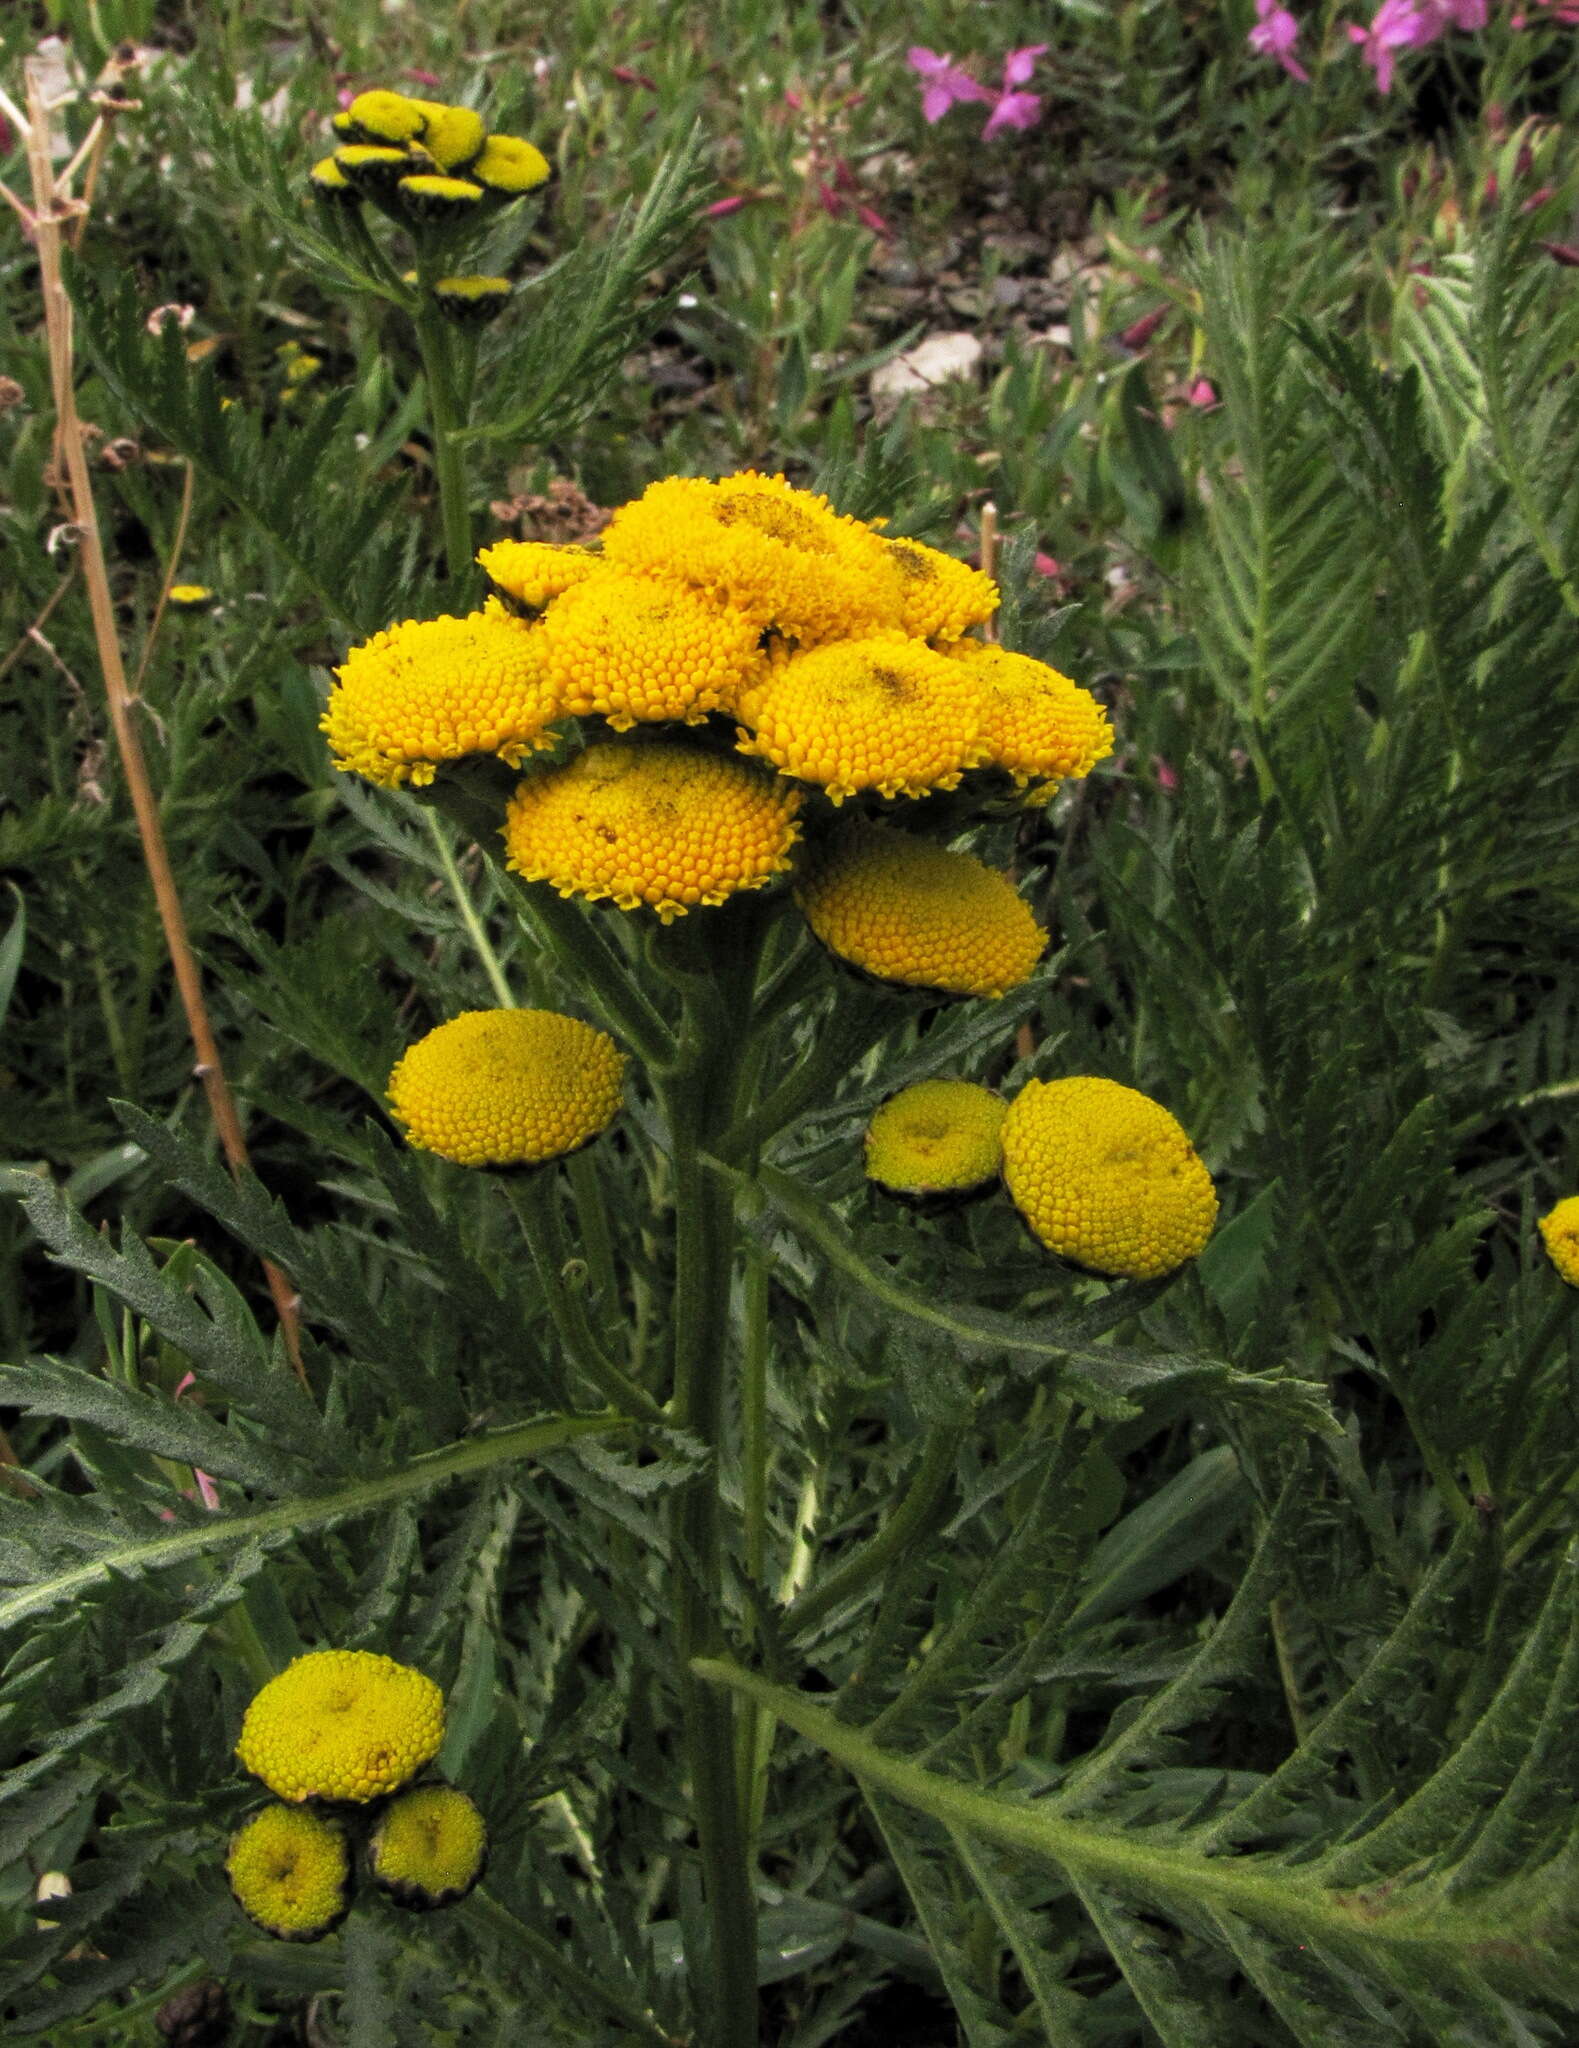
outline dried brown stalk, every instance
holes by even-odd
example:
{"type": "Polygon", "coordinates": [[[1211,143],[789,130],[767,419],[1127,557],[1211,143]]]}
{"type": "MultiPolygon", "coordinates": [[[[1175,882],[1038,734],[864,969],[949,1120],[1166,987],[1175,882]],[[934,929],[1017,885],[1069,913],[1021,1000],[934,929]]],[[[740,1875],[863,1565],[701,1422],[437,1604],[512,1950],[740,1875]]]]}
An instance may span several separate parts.
{"type": "MultiPolygon", "coordinates": [[[[57,181],[49,153],[48,108],[33,66],[28,64],[26,115],[22,120],[34,202],[27,222],[38,252],[60,455],[68,483],[107,704],[136,818],[140,841],[196,1059],[194,1074],[201,1081],[222,1148],[233,1171],[248,1165],[248,1149],[222,1067],[133,711],[138,700],[128,688],[80,418],[75,402],[72,309],[62,278],[61,249],[66,225],[85,216],[86,206],[57,181]]],[[[298,1301],[287,1275],[266,1259],[262,1262],[292,1365],[305,1386],[306,1376],[301,1356],[298,1301]]]]}

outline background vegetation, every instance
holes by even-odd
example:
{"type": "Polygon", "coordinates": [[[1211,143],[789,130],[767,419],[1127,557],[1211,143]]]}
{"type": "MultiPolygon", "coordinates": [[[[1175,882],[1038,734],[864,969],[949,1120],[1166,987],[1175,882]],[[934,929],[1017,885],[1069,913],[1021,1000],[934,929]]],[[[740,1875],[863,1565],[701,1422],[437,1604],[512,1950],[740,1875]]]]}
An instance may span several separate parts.
{"type": "MultiPolygon", "coordinates": [[[[495,2041],[604,2039],[552,1954],[686,2039],[695,1916],[652,1695],[651,1506],[685,1469],[565,1453],[453,1489],[468,1434],[531,1414],[517,1353],[543,1312],[498,1204],[435,1177],[389,1143],[381,1089],[399,1047],[438,1019],[494,998],[453,879],[464,872],[506,977],[527,988],[541,964],[469,844],[333,775],[315,725],[327,669],[355,636],[447,601],[419,372],[405,331],[303,247],[301,185],[338,90],[429,75],[545,148],[558,177],[514,263],[524,289],[482,346],[489,431],[471,443],[479,529],[569,539],[658,474],[776,467],[964,554],[991,498],[1007,533],[1005,636],[1099,691],[1119,754],[1036,823],[998,831],[1058,940],[1034,1001],[907,1018],[815,1101],[774,1162],[843,1219],[850,1286],[826,1287],[814,1211],[769,1225],[775,1462],[765,1586],[800,1586],[890,1512],[927,1426],[961,1436],[942,1542],[794,1639],[742,1583],[741,1656],[914,1765],[1106,1827],[1154,1858],[1140,1871],[1032,1854],[843,1776],[815,1716],[781,1742],[763,1827],[765,2039],[790,2043],[1561,2041],[1574,2012],[1572,1776],[1574,1325],[1532,1223],[1579,1182],[1574,698],[1579,685],[1573,29],[1553,19],[1444,39],[1380,98],[1330,6],[1308,9],[1305,89],[1247,48],[1249,4],[518,6],[190,6],[69,0],[0,23],[0,73],[55,27],[90,78],[123,36],[142,43],[74,271],[96,482],[134,667],[170,574],[213,588],[215,610],[163,615],[142,686],[143,726],[173,857],[265,1196],[218,1170],[103,708],[58,477],[33,254],[14,224],[0,240],[0,531],[0,1150],[30,1201],[0,1205],[0,1358],[18,1478],[4,1522],[0,1975],[7,2027],[51,2041],[145,2041],[180,1984],[224,1977],[239,2040],[495,2041]],[[459,1704],[445,1765],[491,1790],[492,1899],[425,1927],[359,1917],[320,1950],[273,1948],[240,1927],[217,1872],[221,1835],[245,1804],[226,1751],[257,1678],[310,1642],[386,1647],[436,1672],[459,1704]],[[1147,1090],[1177,1112],[1218,1178],[1224,1221],[1200,1267],[1142,1296],[1058,1275],[995,1208],[924,1226],[876,1217],[857,1194],[860,1123],[908,1060],[992,1079],[1095,1070],[1147,1090]],[[1040,41],[1041,124],[982,144],[971,108],[925,126],[907,45],[978,61],[1040,41]],[[317,1409],[280,1390],[258,1248],[301,1287],[317,1409]],[[940,331],[982,344],[971,372],[892,411],[873,372],[940,331]],[[1204,1854],[1239,1843],[1271,1860],[1271,1903],[1199,1894],[1204,1854]],[[1302,1868],[1374,1925],[1407,1893],[1402,1934],[1334,1923],[1296,1943],[1302,1868]],[[213,1472],[231,1513],[289,1511],[210,1544],[190,1469],[213,1472]],[[992,1314],[1060,1318],[1058,1344],[1007,1346],[992,1314]],[[694,133],[698,182],[632,216],[694,133]],[[1084,1310],[1085,1377],[1048,1370],[1084,1310]],[[34,1927],[44,1872],[69,1872],[74,1894],[34,1927]]],[[[640,1244],[651,1191],[634,1177],[611,1205],[620,1242],[640,1244]]],[[[792,1074],[817,1037],[817,1006],[774,1056],[792,1074]]]]}

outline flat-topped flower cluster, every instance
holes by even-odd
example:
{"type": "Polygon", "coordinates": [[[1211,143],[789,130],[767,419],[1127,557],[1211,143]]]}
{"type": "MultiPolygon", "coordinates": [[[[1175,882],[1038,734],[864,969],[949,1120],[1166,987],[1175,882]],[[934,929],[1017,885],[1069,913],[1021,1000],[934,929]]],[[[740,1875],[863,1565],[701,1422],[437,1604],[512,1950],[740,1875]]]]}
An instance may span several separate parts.
{"type": "MultiPolygon", "coordinates": [[[[518,786],[503,824],[510,865],[530,881],[670,919],[767,884],[789,869],[813,802],[896,804],[946,791],[1037,801],[1111,752],[1112,730],[1097,700],[1056,669],[975,638],[999,602],[992,579],[950,555],[848,516],[781,477],[748,472],[719,479],[666,478],[617,511],[597,548],[501,540],[478,556],[493,593],[475,613],[397,624],[349,652],[322,720],[338,765],[385,786],[426,785],[447,765],[482,754],[522,768],[535,753],[556,754],[518,786]]],[[[1007,881],[972,858],[903,834],[893,816],[818,835],[803,864],[802,906],[825,944],[850,931],[852,959],[880,977],[962,994],[1000,994],[1030,973],[1046,939],[1007,881]],[[904,896],[925,926],[924,896],[974,898],[979,916],[953,920],[927,958],[910,961],[916,935],[891,937],[867,915],[874,889],[885,904],[904,896]],[[891,974],[896,948],[917,971],[891,974]]]]}

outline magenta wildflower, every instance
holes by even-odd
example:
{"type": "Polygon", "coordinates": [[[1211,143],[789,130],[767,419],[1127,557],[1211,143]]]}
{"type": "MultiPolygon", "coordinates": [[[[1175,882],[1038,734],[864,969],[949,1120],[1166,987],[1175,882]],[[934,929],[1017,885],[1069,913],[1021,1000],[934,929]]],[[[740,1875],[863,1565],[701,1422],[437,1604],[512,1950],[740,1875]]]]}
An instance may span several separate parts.
{"type": "Polygon", "coordinates": [[[1368,30],[1351,25],[1347,30],[1351,41],[1362,48],[1363,58],[1373,69],[1379,91],[1389,93],[1399,50],[1426,47],[1440,38],[1450,27],[1473,33],[1487,26],[1488,0],[1383,0],[1368,30]]]}
{"type": "Polygon", "coordinates": [[[702,210],[705,218],[721,218],[740,210],[749,204],[755,195],[751,194],[735,194],[711,203],[702,210]]]}
{"type": "Polygon", "coordinates": [[[1041,99],[1039,95],[1019,90],[1031,80],[1036,61],[1050,46],[1046,43],[1014,49],[1004,58],[1002,90],[995,97],[992,110],[983,128],[983,139],[989,139],[1007,127],[1023,132],[1034,126],[1041,116],[1041,99]]]}
{"type": "Polygon", "coordinates": [[[1259,54],[1272,57],[1295,81],[1309,84],[1309,75],[1292,53],[1299,34],[1299,24],[1294,15],[1275,0],[1255,0],[1258,20],[1247,36],[1249,43],[1259,54]]]}
{"type": "Polygon", "coordinates": [[[921,111],[929,124],[937,122],[955,103],[974,102],[987,104],[991,109],[981,134],[988,140],[1007,128],[1024,131],[1036,125],[1041,113],[1041,96],[1021,89],[1030,82],[1036,61],[1051,46],[1044,44],[1021,47],[1008,53],[1003,62],[1003,86],[996,92],[982,85],[950,57],[918,45],[907,51],[907,63],[925,80],[921,111]]]}
{"type": "Polygon", "coordinates": [[[1220,401],[1212,381],[1201,375],[1192,382],[1186,394],[1187,402],[1192,408],[1205,410],[1215,407],[1220,401]]]}
{"type": "Polygon", "coordinates": [[[930,124],[935,124],[956,102],[973,101],[991,102],[994,96],[946,55],[941,55],[923,46],[914,46],[907,52],[907,62],[925,81],[922,102],[923,117],[930,124]]]}

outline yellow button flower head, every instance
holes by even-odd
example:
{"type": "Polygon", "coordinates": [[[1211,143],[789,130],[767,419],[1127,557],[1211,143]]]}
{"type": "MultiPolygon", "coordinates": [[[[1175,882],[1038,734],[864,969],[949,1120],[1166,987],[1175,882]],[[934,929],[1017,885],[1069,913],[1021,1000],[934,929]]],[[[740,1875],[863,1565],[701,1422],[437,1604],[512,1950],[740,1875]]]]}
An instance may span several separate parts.
{"type": "Polygon", "coordinates": [[[328,1933],[346,1913],[349,1901],[349,1858],[343,1830],[333,1822],[291,1806],[271,1804],[244,1823],[231,1838],[226,1859],[227,1876],[239,1906],[258,1927],[283,1940],[312,1941],[328,1933]]]}
{"type": "Polygon", "coordinates": [[[359,203],[361,194],[339,165],[334,156],[328,156],[315,163],[309,173],[309,182],[314,196],[335,206],[347,203],[354,206],[359,203]]]}
{"type": "Polygon", "coordinates": [[[437,765],[477,753],[493,754],[517,767],[529,752],[553,745],[546,727],[558,715],[548,681],[541,639],[536,630],[498,609],[466,616],[402,622],[375,635],[349,652],[320,723],[340,768],[387,787],[430,784],[437,765]]]}
{"type": "Polygon", "coordinates": [[[842,832],[819,856],[797,887],[797,899],[815,935],[833,954],[881,981],[959,995],[999,997],[1031,976],[1048,938],[1007,877],[967,853],[951,851],[887,826],[862,824],[842,832]]]}
{"type": "Polygon", "coordinates": [[[844,638],[899,624],[897,591],[878,536],[863,524],[835,513],[823,497],[790,486],[783,477],[746,472],[716,480],[669,478],[651,485],[641,498],[617,510],[604,536],[605,555],[614,566],[707,590],[749,615],[759,628],[771,627],[803,645],[844,638]]]}
{"type": "Polygon", "coordinates": [[[235,1753],[243,1765],[281,1799],[295,1803],[317,1798],[363,1804],[400,1788],[437,1753],[444,1735],[444,1701],[439,1687],[421,1672],[374,1652],[336,1650],[306,1653],[263,1686],[248,1707],[235,1753]]]}
{"type": "Polygon", "coordinates": [[[505,539],[479,550],[477,559],[493,588],[507,608],[526,615],[540,613],[555,598],[599,571],[602,563],[598,554],[580,546],[505,539]]]}
{"type": "Polygon", "coordinates": [[[167,593],[168,603],[176,608],[190,612],[201,612],[211,609],[215,601],[215,592],[211,587],[195,584],[174,584],[167,593]]]}
{"type": "Polygon", "coordinates": [[[1175,1117],[1146,1095],[1107,1079],[1083,1076],[1027,1085],[1011,1105],[1003,1128],[1004,1174],[1009,1193],[1035,1235],[1052,1251],[1096,1273],[1144,1280],[1168,1274],[1200,1253],[1211,1234],[1219,1206],[1210,1176],[1175,1117]]]}
{"type": "Polygon", "coordinates": [[[396,191],[401,206],[415,218],[433,222],[452,222],[473,216],[482,198],[482,188],[471,180],[442,173],[418,173],[398,179],[396,191]]]}
{"type": "Polygon", "coordinates": [[[1025,655],[965,639],[949,652],[980,687],[979,712],[988,765],[1005,769],[1022,788],[1033,780],[1080,778],[1113,751],[1113,732],[1103,708],[1089,692],[1050,666],[1025,655]]]}
{"type": "Polygon", "coordinates": [[[959,1079],[929,1079],[898,1091],[879,1107],[868,1125],[864,1141],[866,1177],[887,1192],[914,1200],[968,1195],[997,1179],[1002,1161],[1001,1131],[1008,1107],[1001,1097],[985,1086],[959,1079]]]}
{"type": "Polygon", "coordinates": [[[358,193],[385,194],[412,171],[413,159],[406,149],[378,144],[348,144],[335,151],[332,162],[358,193]]]}
{"type": "Polygon", "coordinates": [[[486,1858],[487,1840],[483,1816],[467,1794],[446,1785],[427,1785],[399,1795],[385,1810],[369,1844],[368,1859],[375,1880],[397,1904],[415,1910],[426,1910],[455,1902],[466,1895],[480,1879],[486,1858]]]}
{"type": "Polygon", "coordinates": [[[390,146],[402,146],[421,136],[424,125],[423,109],[413,98],[387,89],[373,89],[357,95],[346,109],[335,116],[332,124],[338,133],[366,143],[390,146]]]}
{"type": "Polygon", "coordinates": [[[528,140],[495,133],[489,137],[469,172],[493,196],[507,200],[518,197],[546,181],[550,174],[550,166],[545,156],[528,140]]]}
{"type": "Polygon", "coordinates": [[[418,99],[411,102],[422,117],[421,143],[442,171],[451,171],[466,167],[484,148],[487,128],[481,116],[471,108],[418,99]]]}
{"type": "Polygon", "coordinates": [[[410,1047],[391,1073],[387,1095],[409,1143],[465,1167],[505,1167],[538,1164],[576,1152],[606,1129],[620,1108],[624,1059],[607,1034],[577,1019],[547,1010],[512,1009],[467,1012],[441,1025],[410,1047]]]}
{"type": "Polygon", "coordinates": [[[1562,1199],[1538,1224],[1548,1254],[1561,1279],[1571,1286],[1579,1286],[1579,1194],[1562,1199]]]}
{"type": "Polygon", "coordinates": [[[824,646],[774,663],[738,694],[735,709],[744,726],[739,751],[764,757],[785,775],[820,784],[836,804],[861,790],[912,797],[957,786],[964,770],[980,761],[978,693],[963,666],[894,631],[824,646]]]}
{"type": "Polygon", "coordinates": [[[885,556],[897,588],[902,630],[923,639],[957,639],[972,626],[985,623],[998,608],[998,586],[980,570],[945,553],[906,537],[882,541],[885,556]]]}
{"type": "Polygon", "coordinates": [[[433,282],[433,294],[441,309],[455,318],[470,323],[484,324],[498,316],[508,304],[512,291],[508,277],[468,273],[441,277],[433,282]]]}
{"type": "Polygon", "coordinates": [[[510,805],[505,828],[509,867],[532,881],[548,881],[563,895],[611,900],[624,910],[650,906],[665,924],[698,905],[719,905],[738,892],[760,888],[789,866],[789,851],[797,836],[798,795],[743,763],[682,744],[609,741],[592,744],[566,764],[521,783],[510,805]]]}
{"type": "Polygon", "coordinates": [[[547,608],[542,628],[550,681],[561,710],[580,716],[599,714],[617,731],[639,722],[681,721],[700,725],[711,712],[731,702],[738,687],[763,664],[758,627],[739,610],[691,589],[606,569],[575,584],[547,608]]]}

